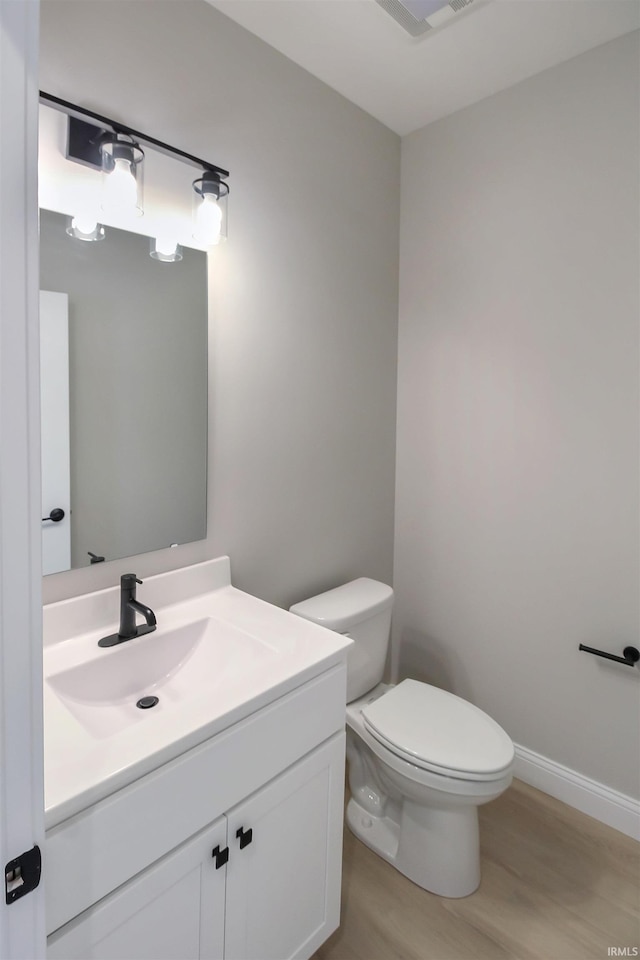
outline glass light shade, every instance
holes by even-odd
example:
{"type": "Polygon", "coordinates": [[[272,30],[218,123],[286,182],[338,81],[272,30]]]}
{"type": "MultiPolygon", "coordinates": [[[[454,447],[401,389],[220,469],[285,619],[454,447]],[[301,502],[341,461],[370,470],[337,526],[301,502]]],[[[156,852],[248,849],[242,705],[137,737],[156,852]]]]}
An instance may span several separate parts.
{"type": "Polygon", "coordinates": [[[95,217],[79,215],[73,217],[69,217],[66,229],[66,233],[75,239],[90,242],[101,241],[105,236],[105,231],[104,226],[96,222],[95,217]]]}
{"type": "Polygon", "coordinates": [[[222,216],[222,211],[216,199],[209,195],[205,195],[201,199],[197,208],[195,218],[195,226],[194,235],[196,239],[204,245],[209,246],[218,244],[221,236],[222,216]]]}
{"type": "Polygon", "coordinates": [[[183,259],[181,248],[174,238],[167,236],[158,236],[160,237],[150,239],[150,256],[154,259],[164,262],[176,262],[183,259]]]}
{"type": "Polygon", "coordinates": [[[101,145],[103,184],[102,209],[112,215],[143,215],[143,166],[144,152],[127,134],[112,134],[101,145]]]}
{"type": "Polygon", "coordinates": [[[193,235],[198,244],[207,247],[214,246],[227,237],[227,200],[229,188],[217,175],[209,171],[205,171],[202,178],[193,182],[194,195],[193,210],[193,235]]]}

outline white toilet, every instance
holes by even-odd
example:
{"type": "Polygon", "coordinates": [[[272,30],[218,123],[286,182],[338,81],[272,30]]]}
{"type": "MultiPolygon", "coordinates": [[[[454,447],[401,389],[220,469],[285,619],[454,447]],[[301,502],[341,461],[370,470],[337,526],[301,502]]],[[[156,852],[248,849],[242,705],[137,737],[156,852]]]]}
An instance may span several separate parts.
{"type": "Polygon", "coordinates": [[[389,586],[367,578],[361,578],[292,606],[290,612],[352,638],[355,644],[349,649],[347,677],[347,753],[351,796],[347,809],[347,823],[356,836],[418,885],[440,896],[458,898],[473,893],[481,882],[477,807],[499,796],[511,784],[514,755],[513,742],[497,723],[471,703],[431,685],[408,679],[394,686],[381,683],[388,648],[393,592],[389,586]]]}

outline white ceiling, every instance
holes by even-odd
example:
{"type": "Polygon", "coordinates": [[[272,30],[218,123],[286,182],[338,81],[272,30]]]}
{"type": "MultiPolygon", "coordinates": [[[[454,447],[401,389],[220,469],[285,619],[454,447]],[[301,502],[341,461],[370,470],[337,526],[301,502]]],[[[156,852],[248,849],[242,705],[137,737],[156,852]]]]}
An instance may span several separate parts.
{"type": "Polygon", "coordinates": [[[476,0],[446,25],[414,40],[373,0],[208,0],[212,5],[402,136],[587,50],[640,27],[640,0],[476,0]]]}

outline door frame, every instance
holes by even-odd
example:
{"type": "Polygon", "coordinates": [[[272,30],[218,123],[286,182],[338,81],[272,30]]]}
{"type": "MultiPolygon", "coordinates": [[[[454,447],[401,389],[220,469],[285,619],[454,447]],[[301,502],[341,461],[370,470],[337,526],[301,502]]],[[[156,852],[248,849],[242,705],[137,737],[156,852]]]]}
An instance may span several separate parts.
{"type": "MultiPolygon", "coordinates": [[[[38,236],[37,155],[39,0],[3,0],[0,4],[0,858],[3,866],[37,844],[44,850],[44,786],[42,695],[42,642],[39,421],[38,236]]],[[[8,906],[0,891],[0,956],[9,960],[45,957],[44,883],[33,892],[8,906]]]]}

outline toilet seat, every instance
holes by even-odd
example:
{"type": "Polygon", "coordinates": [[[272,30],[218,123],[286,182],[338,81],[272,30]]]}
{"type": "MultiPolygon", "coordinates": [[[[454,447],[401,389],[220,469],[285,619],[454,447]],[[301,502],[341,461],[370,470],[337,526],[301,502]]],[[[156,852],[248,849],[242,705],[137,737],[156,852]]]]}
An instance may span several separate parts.
{"type": "Polygon", "coordinates": [[[514,757],[513,743],[503,729],[489,716],[469,702],[443,690],[415,680],[405,680],[363,707],[361,713],[365,728],[374,739],[396,756],[422,769],[448,777],[467,780],[493,780],[501,776],[512,764],[514,757]]]}

